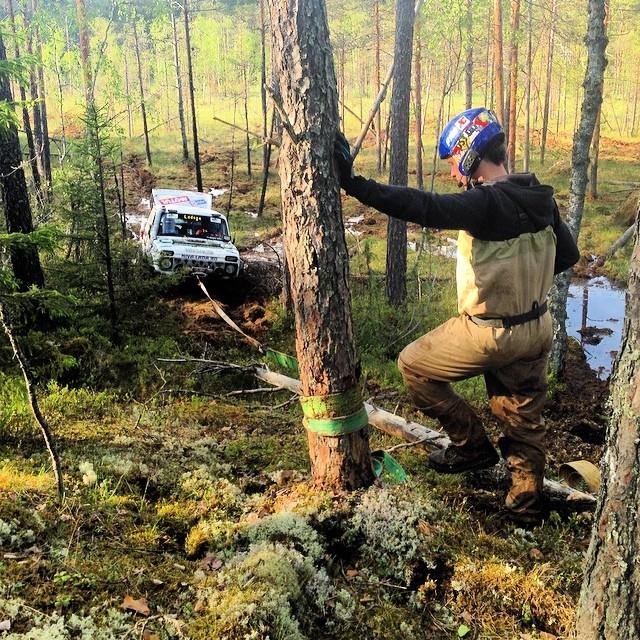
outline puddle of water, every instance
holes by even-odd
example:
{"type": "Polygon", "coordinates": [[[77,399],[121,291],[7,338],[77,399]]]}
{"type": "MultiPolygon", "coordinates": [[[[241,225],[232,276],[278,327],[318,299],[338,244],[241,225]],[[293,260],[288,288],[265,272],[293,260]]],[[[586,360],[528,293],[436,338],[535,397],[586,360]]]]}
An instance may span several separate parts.
{"type": "Polygon", "coordinates": [[[611,284],[609,280],[603,277],[574,282],[570,286],[567,304],[567,333],[578,340],[582,346],[588,363],[601,379],[609,378],[615,356],[621,345],[625,307],[625,291],[611,284]],[[595,340],[601,338],[597,344],[588,344],[590,332],[595,340]]]}

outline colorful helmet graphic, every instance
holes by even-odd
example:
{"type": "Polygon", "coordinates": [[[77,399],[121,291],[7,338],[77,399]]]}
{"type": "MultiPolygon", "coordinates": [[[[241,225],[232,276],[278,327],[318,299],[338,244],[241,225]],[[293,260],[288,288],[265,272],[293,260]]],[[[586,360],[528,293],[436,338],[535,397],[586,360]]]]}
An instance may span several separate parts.
{"type": "Polygon", "coordinates": [[[439,154],[441,159],[454,158],[462,175],[471,176],[477,168],[480,161],[489,143],[501,133],[504,139],[504,132],[494,113],[484,107],[480,107],[463,111],[452,119],[444,128],[439,139],[439,154]]]}

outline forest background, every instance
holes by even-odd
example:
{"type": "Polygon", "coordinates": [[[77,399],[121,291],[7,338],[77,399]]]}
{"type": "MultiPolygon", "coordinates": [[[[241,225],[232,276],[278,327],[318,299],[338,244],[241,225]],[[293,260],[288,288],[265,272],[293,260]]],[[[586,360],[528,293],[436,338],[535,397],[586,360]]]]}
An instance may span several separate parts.
{"type": "MultiPolygon", "coordinates": [[[[250,393],[256,383],[246,369],[258,356],[220,322],[192,284],[152,276],[125,222],[154,187],[196,188],[193,113],[196,117],[203,187],[226,190],[215,206],[228,213],[237,244],[249,255],[257,245],[277,247],[281,231],[279,188],[273,167],[260,212],[265,139],[278,139],[278,124],[272,133],[273,101],[260,87],[270,85],[268,8],[256,2],[193,2],[188,6],[194,92],[190,95],[183,5],[166,2],[7,2],[2,27],[14,96],[26,91],[14,110],[5,100],[1,114],[21,128],[30,203],[45,282],[44,294],[16,290],[4,258],[2,293],[60,451],[67,496],[62,505],[9,343],[3,344],[0,380],[0,626],[9,638],[137,637],[406,637],[551,638],[570,633],[591,515],[554,515],[545,526],[529,532],[501,521],[497,492],[432,475],[416,449],[399,450],[397,456],[412,477],[411,492],[391,484],[347,497],[312,490],[308,481],[308,457],[298,408],[285,391],[250,393]],[[35,154],[29,149],[22,106],[31,120],[35,154]],[[209,361],[184,365],[165,362],[176,357],[209,361]],[[86,10],[86,48],[82,44],[81,5],[86,10]]],[[[409,185],[453,191],[433,150],[442,123],[469,104],[484,104],[501,112],[515,104],[515,170],[531,169],[555,187],[562,211],[567,200],[572,140],[579,119],[586,55],[583,41],[587,9],[559,0],[537,3],[425,2],[419,8],[414,34],[409,185]],[[497,52],[496,7],[503,10],[502,53],[497,52]]],[[[398,308],[384,300],[385,225],[382,217],[345,198],[344,218],[366,216],[349,238],[355,335],[369,394],[382,406],[425,424],[425,417],[412,412],[394,365],[403,345],[455,312],[452,263],[438,250],[450,236],[411,229],[407,302],[398,308]]],[[[630,226],[637,207],[640,146],[638,5],[612,1],[608,8],[608,61],[601,114],[594,139],[592,189],[580,237],[583,273],[630,226]]],[[[394,47],[394,3],[374,0],[327,2],[343,130],[354,141],[386,77],[394,47]]],[[[605,386],[594,379],[574,349],[569,380],[554,385],[552,472],[566,459],[599,459],[601,446],[585,444],[570,429],[589,420],[603,423],[605,386]]],[[[292,319],[277,296],[282,277],[276,270],[254,274],[239,286],[213,288],[245,331],[286,352],[294,351],[292,319]]],[[[358,172],[383,179],[388,171],[389,108],[386,100],[357,159],[358,172]]],[[[606,262],[601,271],[620,282],[627,280],[629,247],[606,262]]],[[[483,402],[482,382],[469,381],[461,389],[472,401],[483,402]]],[[[374,433],[374,447],[391,448],[393,440],[374,433]]]]}

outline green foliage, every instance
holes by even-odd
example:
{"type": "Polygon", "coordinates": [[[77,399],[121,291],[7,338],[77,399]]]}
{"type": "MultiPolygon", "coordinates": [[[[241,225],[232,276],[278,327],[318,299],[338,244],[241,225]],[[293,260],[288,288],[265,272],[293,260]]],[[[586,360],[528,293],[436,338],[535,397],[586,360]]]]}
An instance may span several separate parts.
{"type": "Polygon", "coordinates": [[[60,229],[52,225],[42,225],[30,233],[0,233],[0,249],[9,250],[13,248],[23,249],[33,247],[45,253],[53,253],[59,246],[61,235],[60,229]]]}
{"type": "Polygon", "coordinates": [[[8,375],[4,373],[0,372],[0,432],[6,432],[10,421],[26,417],[29,413],[27,402],[26,390],[22,378],[17,376],[8,375]]]}

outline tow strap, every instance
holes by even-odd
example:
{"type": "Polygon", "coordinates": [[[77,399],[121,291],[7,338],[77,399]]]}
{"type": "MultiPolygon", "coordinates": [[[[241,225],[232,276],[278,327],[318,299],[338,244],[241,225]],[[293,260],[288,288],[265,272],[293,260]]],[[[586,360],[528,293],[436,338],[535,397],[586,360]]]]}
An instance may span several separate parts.
{"type": "MultiPolygon", "coordinates": [[[[300,396],[299,400],[304,416],[303,422],[306,429],[315,434],[327,437],[338,437],[359,431],[368,425],[368,415],[359,389],[353,388],[346,391],[322,396],[300,396]]],[[[290,355],[265,347],[256,339],[246,334],[224,311],[218,302],[212,298],[203,282],[198,278],[199,287],[212,304],[217,314],[233,329],[241,335],[264,356],[265,360],[282,367],[298,376],[299,372],[298,360],[290,355]]],[[[401,465],[391,456],[383,450],[371,452],[372,463],[375,476],[380,477],[385,471],[395,482],[404,483],[407,479],[407,475],[401,465]]]]}
{"type": "Polygon", "coordinates": [[[203,282],[198,277],[198,282],[199,286],[209,300],[213,305],[216,312],[228,325],[241,335],[264,356],[265,360],[269,361],[278,366],[280,366],[297,375],[299,375],[298,363],[297,359],[289,355],[263,346],[259,341],[243,332],[241,328],[227,315],[217,301],[211,297],[203,282]]]}

